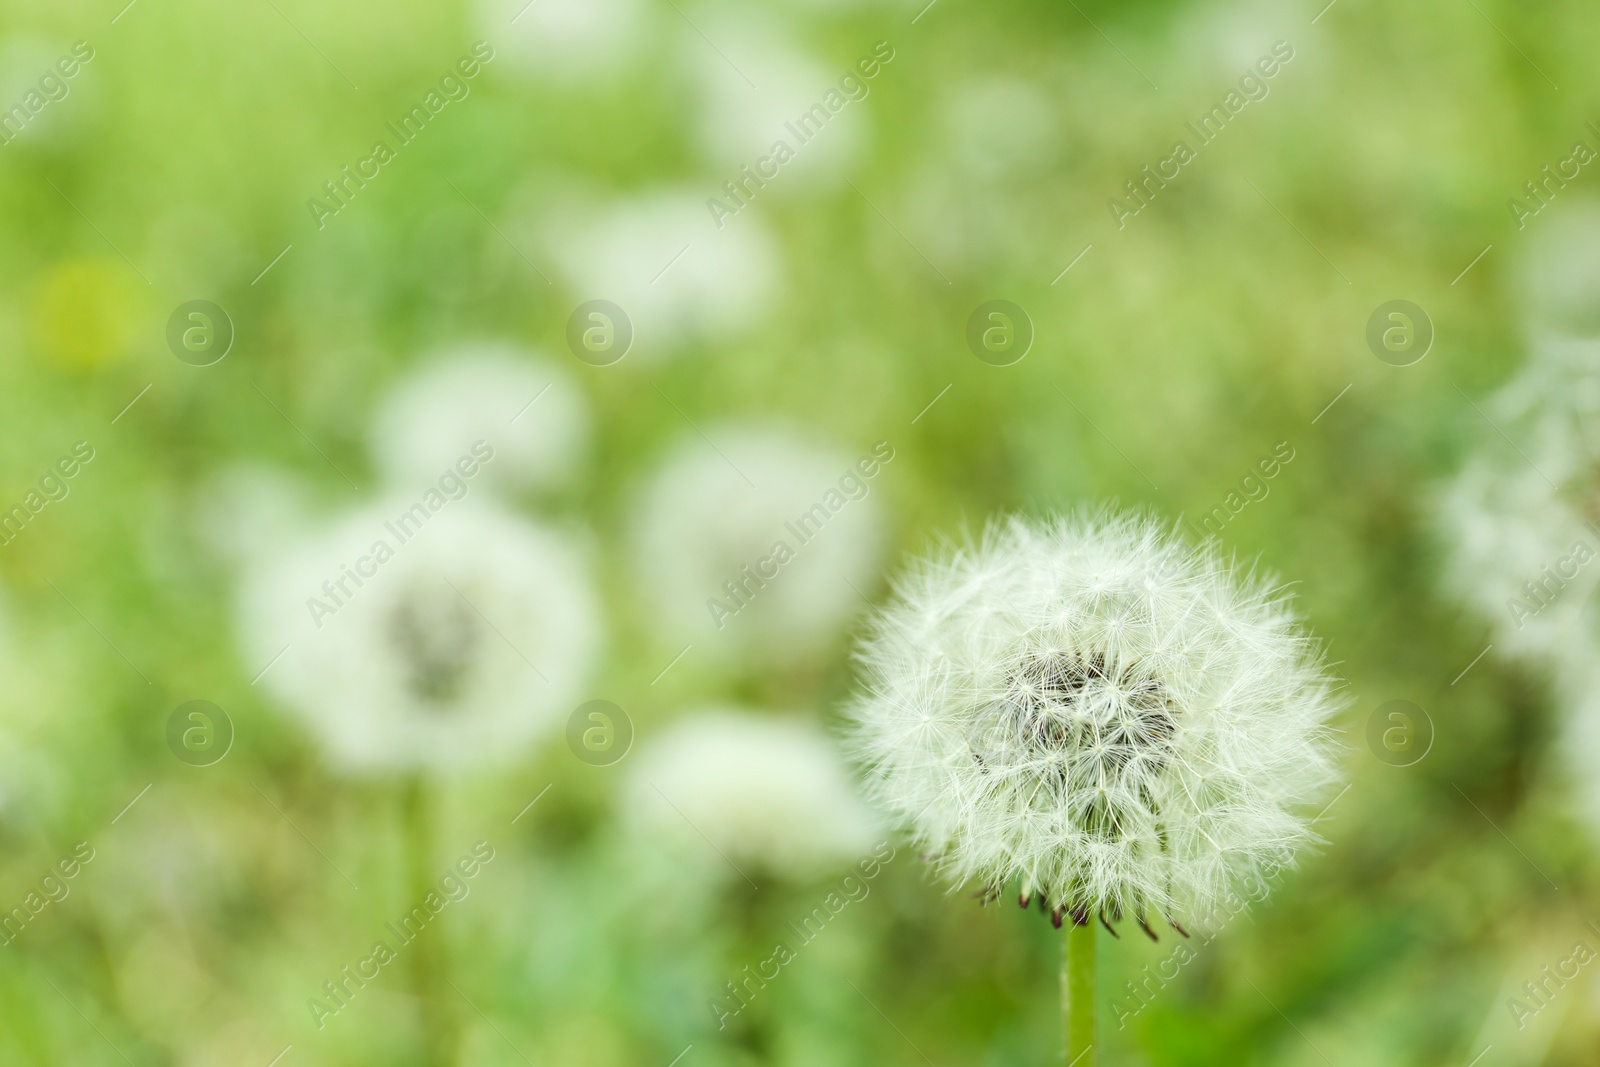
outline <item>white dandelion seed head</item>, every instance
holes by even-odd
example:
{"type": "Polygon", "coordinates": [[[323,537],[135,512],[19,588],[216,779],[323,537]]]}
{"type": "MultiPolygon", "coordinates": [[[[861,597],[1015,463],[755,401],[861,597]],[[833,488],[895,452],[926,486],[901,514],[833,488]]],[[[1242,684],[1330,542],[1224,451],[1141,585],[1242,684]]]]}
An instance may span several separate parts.
{"type": "Polygon", "coordinates": [[[389,485],[401,492],[436,481],[482,441],[493,449],[493,457],[466,481],[471,485],[484,483],[521,489],[546,489],[573,476],[588,446],[590,419],[583,393],[570,374],[550,358],[506,344],[476,344],[456,347],[427,362],[405,377],[381,400],[373,418],[370,445],[375,464],[389,485]]]}
{"type": "Polygon", "coordinates": [[[715,867],[729,861],[753,875],[753,868],[797,881],[827,875],[868,853],[877,839],[878,821],[855,791],[848,769],[830,737],[806,720],[713,706],[671,725],[641,748],[630,763],[624,795],[625,817],[634,834],[715,867]]]}
{"type": "Polygon", "coordinates": [[[634,63],[649,39],[656,13],[646,0],[478,0],[478,25],[500,53],[487,69],[503,68],[530,80],[575,85],[615,80],[634,63]]]}
{"type": "Polygon", "coordinates": [[[957,884],[975,882],[994,894],[1011,884],[1066,911],[1120,915],[1206,915],[1236,881],[1286,865],[1312,834],[1306,810],[1333,780],[1328,720],[1343,702],[1285,599],[1261,574],[1239,574],[1210,547],[1193,547],[1151,518],[1087,513],[1040,523],[1015,518],[993,527],[980,543],[924,563],[903,580],[861,647],[864,687],[852,706],[853,742],[876,797],[905,823],[957,884]]]}
{"type": "Polygon", "coordinates": [[[733,424],[704,427],[710,444],[698,434],[687,435],[667,455],[638,494],[630,536],[631,553],[645,605],[669,642],[693,642],[695,655],[725,662],[795,660],[808,656],[837,636],[850,617],[866,606],[859,591],[873,580],[887,539],[878,483],[891,468],[880,468],[874,479],[861,478],[856,457],[783,428],[733,424]],[[848,472],[855,475],[846,492],[839,485],[848,472]],[[730,580],[740,587],[736,596],[727,591],[730,580]]]}
{"type": "Polygon", "coordinates": [[[244,663],[264,687],[325,746],[334,761],[350,769],[456,768],[510,759],[560,721],[580,699],[601,639],[600,613],[581,551],[560,534],[498,509],[485,501],[453,500],[432,514],[414,498],[395,497],[348,514],[249,574],[240,593],[239,614],[244,663]],[[395,524],[421,509],[421,528],[395,524]],[[346,570],[367,571],[359,586],[346,570]]]}
{"type": "Polygon", "coordinates": [[[1453,595],[1491,625],[1493,642],[1502,652],[1557,667],[1589,660],[1600,639],[1591,603],[1600,580],[1600,532],[1594,528],[1600,514],[1600,340],[1542,334],[1528,362],[1510,382],[1479,406],[1496,429],[1487,428],[1479,447],[1435,497],[1435,525],[1446,548],[1442,580],[1453,595]]]}
{"type": "Polygon", "coordinates": [[[544,238],[578,299],[606,299],[619,305],[630,318],[635,334],[632,358],[655,358],[695,340],[725,341],[756,323],[772,304],[778,287],[778,252],[761,219],[743,214],[719,230],[707,206],[705,190],[660,189],[593,210],[579,202],[549,219],[544,238]]]}

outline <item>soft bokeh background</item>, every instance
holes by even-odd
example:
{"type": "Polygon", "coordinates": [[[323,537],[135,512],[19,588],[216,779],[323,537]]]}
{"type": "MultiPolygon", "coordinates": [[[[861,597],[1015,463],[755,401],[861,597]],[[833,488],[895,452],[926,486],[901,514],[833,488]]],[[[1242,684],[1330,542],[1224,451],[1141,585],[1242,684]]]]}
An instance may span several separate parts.
{"type": "Polygon", "coordinates": [[[1285,577],[1349,685],[1347,788],[1317,823],[1327,843],[1174,968],[1174,934],[1102,945],[1103,1063],[1594,1063],[1600,994],[1574,943],[1599,949],[1600,831],[1583,816],[1563,730],[1573,701],[1444,592],[1435,493],[1475,453],[1519,460],[1480,408],[1531,357],[1550,305],[1600,309],[1592,238],[1562,261],[1550,243],[1587,219],[1591,164],[1521,227],[1507,200],[1599,138],[1593,5],[1473,0],[1137,3],[561,0],[325,5],[298,0],[6,2],[0,5],[0,107],[22,106],[27,128],[0,148],[0,510],[19,504],[83,441],[93,454],[0,550],[0,909],[25,917],[0,950],[0,1062],[7,1064],[1018,1064],[1058,1058],[1054,933],[1040,916],[946,892],[905,846],[866,879],[876,842],[899,840],[862,809],[833,737],[854,630],[903,557],[1009,509],[1035,514],[1108,499],[1191,520],[1224,506],[1223,544],[1285,577]],[[308,630],[302,603],[343,560],[330,532],[371,507],[403,512],[477,436],[499,445],[431,547],[407,547],[326,631],[308,630]],[[882,441],[893,456],[748,607],[716,630],[704,604],[882,441]],[[744,209],[716,224],[704,203],[878,45],[893,57],[744,209]],[[494,853],[419,937],[321,1026],[309,1003],[482,840],[494,853]],[[1294,58],[1121,229],[1107,204],[1280,43],[1294,58]],[[637,334],[625,359],[597,367],[568,349],[568,316],[597,297],[621,304],[637,334]],[[1024,308],[1036,337],[1022,361],[995,367],[967,347],[968,316],[991,298],[1024,308]],[[1368,316],[1395,298],[1419,304],[1436,334],[1421,362],[1396,367],[1368,349],[1368,316]],[[236,336],[221,362],[195,367],[168,348],[168,319],[197,298],[224,308],[236,336]],[[194,699],[222,708],[234,740],[214,764],[168,745],[173,709],[194,699]],[[403,147],[388,129],[482,40],[494,57],[403,147]],[[307,202],[383,139],[396,154],[320,228],[307,202]],[[784,940],[796,953],[723,1029],[712,1003],[784,940]],[[1420,760],[1409,727],[1371,746],[1368,721],[1388,700],[1412,701],[1433,723],[1420,760]],[[788,925],[849,890],[821,934],[801,946],[788,925]],[[1549,965],[1579,976],[1531,1001],[1521,987],[1549,965]],[[1294,457],[1268,482],[1240,485],[1273,452],[1294,457]],[[609,719],[568,718],[588,699],[614,703],[609,719]],[[380,606],[405,581],[404,627],[380,606]],[[74,76],[50,76],[82,40],[74,76]]]}

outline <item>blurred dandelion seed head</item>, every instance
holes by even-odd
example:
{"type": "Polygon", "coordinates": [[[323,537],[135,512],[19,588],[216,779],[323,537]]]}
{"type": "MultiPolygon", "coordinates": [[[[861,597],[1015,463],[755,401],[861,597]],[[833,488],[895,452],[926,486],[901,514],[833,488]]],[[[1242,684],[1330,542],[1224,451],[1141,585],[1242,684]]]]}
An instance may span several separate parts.
{"type": "MultiPolygon", "coordinates": [[[[847,63],[835,70],[810,53],[773,17],[748,9],[724,9],[707,19],[706,34],[728,52],[733,62],[707,62],[705,41],[687,25],[680,36],[679,57],[698,90],[697,136],[705,158],[721,174],[735,175],[740,164],[753,164],[781,141],[795,152],[795,161],[770,180],[771,191],[754,194],[763,199],[841,187],[871,133],[867,110],[856,101],[819,113],[825,121],[819,128],[810,112],[850,69],[847,63]]],[[[855,78],[856,91],[866,100],[876,82],[855,78]]],[[[725,196],[721,188],[713,188],[706,195],[725,196]]]]}
{"type": "Polygon", "coordinates": [[[725,862],[705,844],[708,840],[734,863],[795,880],[822,877],[842,869],[871,850],[878,828],[876,818],[855,792],[847,767],[827,735],[806,721],[716,706],[695,713],[650,740],[629,764],[625,795],[626,817],[638,837],[719,866],[725,862]]]}
{"type": "Polygon", "coordinates": [[[193,512],[196,533],[203,545],[223,562],[237,567],[271,557],[282,545],[303,533],[311,524],[310,503],[305,485],[284,470],[258,463],[239,462],[220,468],[207,479],[195,494],[193,512]]]}
{"type": "Polygon", "coordinates": [[[581,553],[560,534],[480,501],[455,501],[402,541],[391,522],[411,502],[398,499],[351,513],[249,574],[240,603],[244,653],[253,673],[280,655],[260,681],[325,746],[334,760],[350,768],[374,770],[423,766],[445,769],[509,759],[557,725],[581,694],[598,650],[601,617],[581,553]],[[326,590],[353,568],[372,572],[359,586],[350,580],[326,590]],[[378,542],[390,545],[393,554],[376,564],[378,542]],[[308,611],[312,599],[333,611],[308,611]]]}
{"type": "Polygon", "coordinates": [[[1519,444],[1510,450],[1496,433],[1468,456],[1457,475],[1440,489],[1434,505],[1436,529],[1446,549],[1443,576],[1446,589],[1491,625],[1495,643],[1505,653],[1559,668],[1585,670],[1600,640],[1600,622],[1592,602],[1600,581],[1600,567],[1591,562],[1600,552],[1600,362],[1600,340],[1535,327],[1531,355],[1515,376],[1480,406],[1490,421],[1519,444]]]}
{"type": "Polygon", "coordinates": [[[1523,294],[1535,323],[1548,329],[1586,337],[1600,336],[1600,204],[1593,200],[1565,205],[1559,225],[1533,225],[1532,245],[1521,270],[1523,294]]]}
{"type": "Polygon", "coordinates": [[[941,157],[952,160],[957,168],[978,181],[993,181],[1020,173],[1045,172],[1060,152],[1059,117],[1048,96],[1030,82],[1010,77],[986,77],[958,83],[941,95],[939,120],[942,127],[941,157]]]}
{"type": "Polygon", "coordinates": [[[837,636],[847,619],[864,605],[856,589],[871,582],[887,537],[877,486],[865,480],[820,529],[796,526],[854,468],[849,453],[815,444],[793,430],[734,424],[705,428],[714,448],[697,434],[686,436],[671,450],[639,494],[630,540],[638,581],[657,622],[674,639],[695,640],[696,650],[719,660],[792,661],[806,657],[837,636]],[[793,558],[757,587],[741,571],[770,559],[779,541],[793,550],[793,558]],[[727,593],[727,582],[745,581],[748,608],[727,593]],[[734,617],[718,619],[707,606],[713,600],[738,610],[734,617]]]}
{"type": "Polygon", "coordinates": [[[619,78],[636,58],[649,33],[655,12],[644,0],[481,0],[477,4],[480,32],[501,49],[506,58],[504,67],[525,79],[571,85],[589,84],[619,78]]]}
{"type": "Polygon", "coordinates": [[[485,464],[479,477],[508,488],[543,489],[562,483],[576,472],[588,448],[590,420],[585,397],[569,372],[546,357],[510,345],[488,343],[456,347],[404,377],[380,403],[373,419],[371,448],[376,463],[389,485],[404,490],[435,481],[479,440],[494,449],[494,462],[485,464]]]}
{"type": "Polygon", "coordinates": [[[547,218],[544,241],[579,299],[603,298],[618,303],[632,319],[640,358],[658,358],[697,339],[725,341],[756,324],[769,311],[779,288],[779,259],[776,245],[758,216],[742,215],[719,230],[705,204],[710,191],[702,188],[668,189],[664,187],[601,207],[575,203],[547,218]]]}

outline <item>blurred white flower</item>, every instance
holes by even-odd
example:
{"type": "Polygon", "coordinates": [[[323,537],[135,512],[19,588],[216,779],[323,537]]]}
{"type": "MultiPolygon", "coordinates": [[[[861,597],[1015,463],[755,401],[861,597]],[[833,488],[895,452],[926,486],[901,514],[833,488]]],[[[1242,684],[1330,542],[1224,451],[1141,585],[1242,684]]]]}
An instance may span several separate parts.
{"type": "Polygon", "coordinates": [[[13,601],[10,591],[0,586],[0,675],[6,682],[0,689],[0,820],[7,818],[13,804],[33,813],[56,810],[82,785],[82,768],[72,755],[84,738],[81,719],[66,713],[68,709],[106,706],[106,693],[118,683],[86,669],[80,631],[71,624],[47,626],[44,615],[13,601]]]}
{"type": "Polygon", "coordinates": [[[1485,428],[1480,447],[1438,497],[1435,520],[1446,549],[1444,580],[1453,594],[1491,625],[1494,644],[1504,652],[1561,668],[1582,668],[1600,646],[1600,631],[1590,603],[1600,581],[1600,531],[1593,525],[1600,512],[1600,341],[1545,334],[1537,339],[1533,356],[1515,378],[1481,406],[1497,430],[1485,428]]]}
{"type": "Polygon", "coordinates": [[[1600,568],[1590,564],[1600,550],[1600,541],[1577,510],[1520,459],[1480,456],[1472,457],[1441,496],[1437,520],[1449,547],[1444,578],[1451,591],[1491,626],[1493,643],[1505,653],[1556,664],[1583,655],[1593,646],[1594,636],[1586,619],[1589,598],[1593,595],[1600,568]]]}
{"type": "Polygon", "coordinates": [[[506,69],[529,79],[559,83],[581,84],[615,78],[632,65],[653,33],[655,12],[647,0],[478,0],[478,25],[483,36],[497,47],[497,57],[488,70],[506,69]]]}
{"type": "Polygon", "coordinates": [[[944,92],[938,106],[939,135],[931,141],[923,166],[916,168],[903,201],[905,222],[917,247],[945,270],[980,274],[997,265],[1048,250],[1051,256],[1059,255],[1059,247],[1041,240],[1044,189],[1036,185],[1057,159],[1059,142],[1055,111],[1045,94],[1027,82],[1009,78],[991,78],[960,83],[944,92]]]}
{"type": "Polygon", "coordinates": [[[1037,219],[1026,209],[1033,199],[1021,196],[996,196],[994,186],[978,182],[953,170],[922,167],[914,177],[905,198],[905,224],[917,248],[945,274],[978,276],[1009,258],[1037,257],[1040,234],[1037,219]]]}
{"type": "Polygon", "coordinates": [[[209,476],[194,496],[194,522],[201,542],[220,559],[231,566],[244,566],[267,558],[311,525],[310,505],[304,483],[285,471],[259,463],[245,462],[230,464],[209,476]]]}
{"type": "Polygon", "coordinates": [[[5,733],[0,731],[0,823],[8,822],[16,814],[22,810],[28,795],[20,786],[25,768],[36,758],[36,754],[25,750],[5,733]]]}
{"type": "Polygon", "coordinates": [[[923,564],[906,577],[859,652],[866,678],[853,708],[854,738],[876,796],[911,828],[957,883],[976,881],[993,895],[1019,884],[1024,904],[1036,894],[1061,917],[1207,915],[1237,881],[1286,865],[1312,833],[1306,809],[1333,778],[1328,721],[1341,702],[1283,595],[1261,574],[1236,574],[1212,548],[1191,546],[1151,519],[1089,514],[1034,525],[1017,518],[993,528],[982,543],[923,564]]]}
{"type": "Polygon", "coordinates": [[[1531,226],[1531,246],[1522,268],[1521,286],[1535,324],[1543,329],[1589,337],[1600,334],[1600,204],[1590,201],[1563,205],[1559,215],[1531,226]]]}
{"type": "Polygon", "coordinates": [[[1578,817],[1585,824],[1596,841],[1600,841],[1600,673],[1592,660],[1583,665],[1570,665],[1558,687],[1558,698],[1570,709],[1557,750],[1559,770],[1564,771],[1578,817]]]}
{"type": "MultiPolygon", "coordinates": [[[[1280,40],[1287,40],[1297,46],[1301,37],[1300,26],[1281,7],[1268,0],[1229,0],[1223,4],[1191,5],[1181,10],[1168,24],[1171,51],[1161,58],[1176,75],[1179,71],[1196,80],[1205,77],[1214,79],[1220,71],[1233,77],[1250,68],[1280,40]]],[[[1296,66],[1317,61],[1314,57],[1297,59],[1296,66]]]]}
{"type": "Polygon", "coordinates": [[[1515,376],[1483,406],[1494,422],[1509,431],[1513,427],[1524,435],[1518,446],[1536,461],[1538,468],[1556,484],[1588,475],[1600,453],[1600,337],[1588,338],[1534,327],[1530,332],[1530,356],[1515,376]]]}
{"type": "Polygon", "coordinates": [[[14,153],[29,145],[44,147],[69,143],[74,135],[91,126],[99,113],[105,82],[98,76],[97,50],[85,40],[74,44],[64,37],[9,33],[0,40],[0,95],[8,122],[0,130],[0,147],[8,147],[14,153]]]}
{"type": "Polygon", "coordinates": [[[725,865],[723,857],[749,874],[752,868],[798,880],[826,875],[868,854],[877,838],[876,819],[856,794],[847,770],[829,737],[807,721],[712,707],[673,724],[639,749],[629,766],[624,798],[626,819],[639,839],[664,844],[675,852],[700,858],[708,866],[725,865]]]}
{"type": "Polygon", "coordinates": [[[778,257],[775,245],[757,217],[742,216],[719,232],[706,205],[708,190],[657,190],[598,211],[565,212],[549,220],[545,240],[579,300],[608,299],[623,307],[635,330],[634,350],[644,359],[653,358],[695,339],[725,340],[756,323],[773,302],[778,285],[778,257]]]}
{"type": "Polygon", "coordinates": [[[372,458],[390,486],[404,491],[436,480],[481,440],[493,448],[496,458],[483,466],[482,478],[497,485],[541,489],[569,478],[577,468],[588,444],[589,416],[582,391],[567,371],[547,358],[507,345],[471,345],[456,348],[425,364],[400,381],[380,403],[373,419],[371,442],[372,458]]]}
{"type": "Polygon", "coordinates": [[[1036,85],[1011,77],[989,77],[961,83],[944,92],[939,107],[945,158],[959,170],[980,178],[994,179],[1021,171],[1045,169],[1060,149],[1059,124],[1052,101],[1036,85]]]}
{"type": "Polygon", "coordinates": [[[825,11],[833,12],[876,7],[900,7],[914,12],[924,5],[916,0],[788,0],[789,6],[802,10],[825,11]]]}
{"type": "Polygon", "coordinates": [[[885,521],[876,495],[883,464],[893,457],[892,449],[859,457],[817,446],[786,430],[733,425],[707,427],[708,440],[691,434],[669,451],[638,497],[631,530],[632,554],[644,603],[670,642],[693,642],[696,655],[715,659],[768,662],[803,658],[838,635],[848,618],[865,606],[857,590],[871,584],[885,545],[885,521]]]}
{"type": "Polygon", "coordinates": [[[1514,377],[1479,406],[1494,429],[1484,428],[1476,450],[1435,498],[1434,521],[1445,550],[1443,581],[1451,594],[1490,625],[1492,648],[1549,669],[1556,703],[1566,712],[1560,755],[1578,814],[1600,839],[1600,783],[1593,760],[1600,737],[1600,689],[1595,665],[1600,648],[1600,618],[1593,609],[1600,582],[1600,340],[1600,258],[1592,244],[1600,235],[1600,214],[1574,205],[1559,229],[1543,228],[1523,269],[1530,355],[1514,377]]]}
{"type": "Polygon", "coordinates": [[[395,497],[345,516],[247,576],[239,601],[244,665],[324,744],[335,761],[353,769],[446,768],[508,759],[560,721],[581,698],[600,640],[600,614],[580,553],[559,534],[498,510],[482,500],[443,501],[437,510],[414,498],[395,497]]]}
{"type": "MultiPolygon", "coordinates": [[[[836,71],[803,51],[779,23],[746,9],[729,9],[697,19],[706,36],[685,25],[679,36],[679,53],[699,92],[698,140],[719,181],[740,179],[739,167],[768,156],[776,142],[786,142],[795,157],[753,195],[756,202],[792,195],[811,189],[840,186],[870,132],[867,103],[878,79],[865,79],[843,62],[836,71]],[[822,125],[799,121],[832,90],[838,110],[824,109],[822,125]],[[845,95],[837,83],[849,73],[855,100],[845,95]]],[[[703,196],[726,197],[720,187],[712,187],[703,196]]]]}

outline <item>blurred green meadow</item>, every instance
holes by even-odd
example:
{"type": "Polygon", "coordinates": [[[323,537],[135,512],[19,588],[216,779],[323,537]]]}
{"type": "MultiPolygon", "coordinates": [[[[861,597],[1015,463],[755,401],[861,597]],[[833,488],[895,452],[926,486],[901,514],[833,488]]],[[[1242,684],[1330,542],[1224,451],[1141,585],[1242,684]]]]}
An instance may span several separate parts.
{"type": "Polygon", "coordinates": [[[853,678],[851,643],[903,560],[1009,512],[1039,515],[1105,501],[1155,511],[1286,580],[1352,696],[1342,720],[1346,785],[1316,823],[1324,843],[1210,932],[1149,942],[1131,924],[1100,942],[1102,1063],[1593,1064],[1600,994],[1579,944],[1600,948],[1600,835],[1562,763],[1567,700],[1444,591],[1435,496],[1473,452],[1520,453],[1482,408],[1529,357],[1549,285],[1579,278],[1564,307],[1600,308],[1593,265],[1540,259],[1593,208],[1600,88],[1593,5],[1475,0],[1133,3],[570,0],[393,4],[0,2],[0,589],[0,1063],[24,1065],[1005,1064],[1059,1062],[1055,932],[1041,915],[953,891],[853,794],[855,774],[833,741],[853,678]],[[311,558],[332,525],[402,512],[436,494],[415,547],[368,522],[351,552],[311,558]],[[364,617],[431,566],[442,575],[403,626],[364,617]],[[1395,299],[1415,305],[1390,348],[1369,344],[1369,319],[1395,299]],[[483,471],[440,482],[493,416],[483,471]],[[368,542],[388,538],[395,557],[340,587],[368,542]],[[783,530],[834,491],[813,543],[783,530]],[[471,385],[425,372],[491,351],[471,385]],[[392,726],[386,686],[416,705],[392,726]]]}

